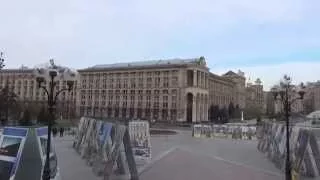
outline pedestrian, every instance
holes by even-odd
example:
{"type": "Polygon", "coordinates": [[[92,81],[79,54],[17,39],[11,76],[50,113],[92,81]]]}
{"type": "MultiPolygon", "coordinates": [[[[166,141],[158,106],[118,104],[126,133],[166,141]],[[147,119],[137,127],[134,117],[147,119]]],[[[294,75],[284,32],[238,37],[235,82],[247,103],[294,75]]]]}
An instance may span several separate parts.
{"type": "Polygon", "coordinates": [[[56,137],[57,133],[57,128],[55,126],[52,131],[53,131],[53,136],[56,137]]]}
{"type": "Polygon", "coordinates": [[[60,137],[63,137],[63,131],[64,131],[63,127],[60,127],[60,137]]]}

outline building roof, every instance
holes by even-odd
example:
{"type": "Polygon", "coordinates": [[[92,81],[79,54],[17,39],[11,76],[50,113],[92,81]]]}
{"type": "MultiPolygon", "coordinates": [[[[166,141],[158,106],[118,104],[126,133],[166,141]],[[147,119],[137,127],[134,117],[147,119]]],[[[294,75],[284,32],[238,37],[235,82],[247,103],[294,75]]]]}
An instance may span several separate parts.
{"type": "Polygon", "coordinates": [[[28,68],[17,68],[15,69],[1,69],[0,73],[31,73],[35,70],[34,69],[28,68]]]}
{"type": "Polygon", "coordinates": [[[106,64],[96,65],[82,70],[109,69],[130,68],[141,67],[150,67],[159,66],[178,65],[187,65],[192,64],[201,65],[205,65],[205,63],[204,59],[200,58],[194,58],[190,59],[179,59],[159,60],[142,61],[130,62],[122,63],[106,64]]]}
{"type": "Polygon", "coordinates": [[[237,76],[239,75],[234,72],[230,70],[231,71],[226,72],[228,73],[223,74],[223,76],[237,76]]]}

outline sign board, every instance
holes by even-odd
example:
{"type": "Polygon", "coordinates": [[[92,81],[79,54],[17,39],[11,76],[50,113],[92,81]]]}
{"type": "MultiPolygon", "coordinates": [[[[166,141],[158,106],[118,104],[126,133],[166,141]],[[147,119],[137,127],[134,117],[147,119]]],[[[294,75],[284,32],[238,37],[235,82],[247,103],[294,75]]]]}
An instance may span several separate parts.
{"type": "Polygon", "coordinates": [[[13,128],[5,128],[2,135],[0,139],[0,179],[3,180],[14,180],[16,175],[18,165],[19,165],[21,157],[22,150],[24,146],[25,141],[28,131],[28,129],[24,128],[15,128],[11,127],[13,128]]]}

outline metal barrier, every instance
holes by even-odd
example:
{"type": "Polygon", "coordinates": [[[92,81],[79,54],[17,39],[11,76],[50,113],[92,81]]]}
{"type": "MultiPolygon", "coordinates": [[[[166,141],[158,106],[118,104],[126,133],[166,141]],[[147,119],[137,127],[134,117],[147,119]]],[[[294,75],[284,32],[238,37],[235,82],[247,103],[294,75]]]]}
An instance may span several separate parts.
{"type": "MultiPolygon", "coordinates": [[[[312,130],[303,128],[301,127],[295,126],[290,128],[290,158],[292,163],[292,167],[293,171],[302,175],[310,177],[314,177],[319,176],[320,172],[320,153],[317,141],[312,130]]],[[[259,151],[267,155],[267,156],[276,166],[282,170],[286,169],[285,168],[286,152],[285,146],[286,140],[286,129],[284,124],[263,122],[257,129],[258,145],[257,147],[259,151]]]]}
{"type": "Polygon", "coordinates": [[[257,127],[248,125],[230,124],[225,124],[221,125],[213,124],[197,124],[193,125],[192,133],[193,137],[218,138],[217,137],[223,138],[242,139],[247,140],[251,140],[256,139],[256,128],[257,127]]]}
{"type": "Polygon", "coordinates": [[[88,165],[92,167],[94,173],[98,176],[102,176],[106,179],[109,179],[112,174],[116,171],[123,175],[127,174],[126,169],[129,169],[130,173],[131,179],[138,179],[137,169],[134,158],[134,154],[132,152],[130,136],[127,127],[123,125],[113,123],[105,122],[91,118],[82,117],[80,120],[73,144],[74,149],[86,160],[88,165]],[[124,168],[127,166],[129,168],[124,168]]]}

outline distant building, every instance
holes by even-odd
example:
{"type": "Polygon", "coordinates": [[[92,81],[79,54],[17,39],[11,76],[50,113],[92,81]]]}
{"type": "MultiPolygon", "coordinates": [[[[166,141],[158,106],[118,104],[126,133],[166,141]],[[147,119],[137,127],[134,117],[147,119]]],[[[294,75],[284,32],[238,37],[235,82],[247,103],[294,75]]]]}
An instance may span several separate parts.
{"type": "Polygon", "coordinates": [[[208,110],[210,106],[217,105],[221,107],[228,106],[230,102],[244,107],[245,98],[244,94],[245,86],[245,79],[242,73],[238,74],[230,71],[221,76],[216,75],[210,72],[203,57],[191,59],[181,59],[146,61],[142,62],[121,63],[104,65],[98,65],[84,69],[78,70],[80,77],[80,83],[78,104],[78,108],[80,115],[111,118],[128,119],[143,119],[161,121],[174,122],[178,121],[183,122],[193,122],[208,121],[208,110]]]}
{"type": "Polygon", "coordinates": [[[234,92],[235,101],[234,102],[239,105],[240,109],[244,109],[246,106],[246,86],[245,88],[246,79],[243,72],[239,70],[238,73],[233,73],[235,72],[230,71],[223,75],[223,77],[225,77],[231,80],[235,83],[235,86],[233,90],[234,92]]]}
{"type": "Polygon", "coordinates": [[[246,101],[246,107],[249,108],[256,108],[261,109],[262,113],[263,111],[264,105],[264,101],[263,86],[261,81],[259,78],[253,83],[248,82],[245,90],[246,94],[246,98],[245,103],[246,101]]]}
{"type": "MultiPolygon", "coordinates": [[[[294,91],[295,92],[290,91],[292,92],[289,92],[289,99],[291,103],[290,110],[291,112],[296,113],[304,113],[304,101],[300,99],[298,99],[299,97],[298,93],[294,91]]],[[[274,102],[275,104],[275,113],[283,113],[284,111],[284,109],[283,102],[278,100],[274,102]]],[[[296,85],[292,85],[292,89],[299,88],[294,86],[296,85]]],[[[278,98],[280,98],[279,96],[278,98]]]]}
{"type": "Polygon", "coordinates": [[[310,113],[314,111],[320,110],[320,81],[316,81],[318,82],[308,83],[307,82],[306,89],[306,93],[304,99],[304,109],[306,113],[310,113]]]}
{"type": "Polygon", "coordinates": [[[268,115],[272,115],[275,114],[275,105],[274,94],[273,96],[272,92],[268,91],[266,92],[264,92],[265,105],[266,109],[265,113],[268,115]]]}
{"type": "MultiPolygon", "coordinates": [[[[30,69],[24,66],[20,68],[14,69],[4,69],[0,70],[0,89],[7,87],[13,92],[17,95],[17,99],[20,104],[24,106],[34,106],[39,107],[47,105],[47,96],[43,90],[38,87],[35,77],[33,74],[34,69],[30,69]]],[[[75,108],[76,96],[77,95],[76,90],[76,82],[74,89],[70,92],[65,92],[61,93],[58,97],[57,106],[57,111],[60,115],[64,117],[68,117],[72,111],[71,110],[75,108]]],[[[57,84],[56,89],[66,87],[66,81],[56,81],[57,84]]],[[[49,83],[46,83],[47,88],[49,83]]]]}

